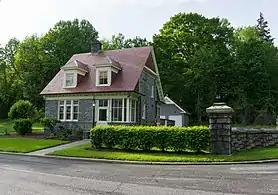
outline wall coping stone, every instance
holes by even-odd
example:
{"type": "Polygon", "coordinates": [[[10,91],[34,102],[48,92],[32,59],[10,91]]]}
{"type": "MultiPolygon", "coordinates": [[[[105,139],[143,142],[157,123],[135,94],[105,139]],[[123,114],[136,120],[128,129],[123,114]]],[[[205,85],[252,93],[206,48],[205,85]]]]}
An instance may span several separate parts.
{"type": "Polygon", "coordinates": [[[263,129],[247,128],[243,128],[233,127],[232,129],[232,133],[241,133],[256,134],[260,133],[273,134],[278,134],[278,130],[274,129],[263,129]]]}
{"type": "Polygon", "coordinates": [[[234,112],[234,110],[230,107],[225,104],[227,103],[214,103],[211,107],[207,108],[206,111],[209,114],[230,114],[234,112]]]}

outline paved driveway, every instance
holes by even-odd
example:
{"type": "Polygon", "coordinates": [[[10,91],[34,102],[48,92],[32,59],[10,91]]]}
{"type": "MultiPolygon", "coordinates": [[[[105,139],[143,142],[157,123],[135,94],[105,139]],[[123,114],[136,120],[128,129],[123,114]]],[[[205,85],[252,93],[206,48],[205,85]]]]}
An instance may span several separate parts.
{"type": "Polygon", "coordinates": [[[124,194],[137,195],[173,194],[182,195],[204,195],[208,194],[213,195],[228,194],[226,195],[239,194],[248,194],[252,195],[267,194],[278,194],[278,164],[246,165],[241,165],[205,166],[201,165],[197,166],[169,166],[108,164],[94,163],[71,160],[48,159],[36,157],[5,155],[0,154],[0,189],[1,195],[51,195],[55,194],[60,195],[68,195],[103,194],[120,195],[124,194]]]}

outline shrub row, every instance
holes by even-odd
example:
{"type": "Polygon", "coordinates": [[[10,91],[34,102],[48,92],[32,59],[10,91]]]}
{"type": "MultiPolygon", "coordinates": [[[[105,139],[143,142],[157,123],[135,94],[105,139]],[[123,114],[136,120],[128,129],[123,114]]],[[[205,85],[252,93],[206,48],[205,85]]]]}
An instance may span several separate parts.
{"type": "Polygon", "coordinates": [[[158,148],[163,151],[168,149],[176,151],[194,150],[195,151],[207,150],[209,147],[209,142],[210,136],[208,127],[204,126],[186,127],[178,127],[156,126],[97,126],[91,130],[91,142],[93,147],[98,148],[104,147],[109,148],[120,148],[130,150],[150,150],[153,148],[158,148]]]}

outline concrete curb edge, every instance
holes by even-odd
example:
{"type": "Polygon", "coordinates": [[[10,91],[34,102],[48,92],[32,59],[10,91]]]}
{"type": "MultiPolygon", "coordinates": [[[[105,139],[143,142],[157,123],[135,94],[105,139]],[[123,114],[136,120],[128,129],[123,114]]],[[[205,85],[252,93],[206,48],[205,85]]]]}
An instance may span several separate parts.
{"type": "Polygon", "coordinates": [[[59,156],[47,155],[33,155],[26,153],[20,153],[4,152],[0,152],[0,154],[11,155],[12,155],[41,158],[63,160],[83,161],[86,162],[102,163],[117,164],[123,164],[144,165],[227,165],[248,164],[252,164],[273,163],[277,163],[278,159],[267,160],[253,161],[249,161],[229,162],[157,162],[139,161],[135,161],[115,160],[100,159],[90,158],[70,157],[59,156]]]}

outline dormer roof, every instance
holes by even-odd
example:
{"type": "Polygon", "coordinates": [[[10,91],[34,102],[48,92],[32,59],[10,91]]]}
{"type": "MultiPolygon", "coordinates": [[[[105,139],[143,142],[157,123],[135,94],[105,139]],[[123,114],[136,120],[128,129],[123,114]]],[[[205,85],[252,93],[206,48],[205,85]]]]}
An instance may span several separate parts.
{"type": "Polygon", "coordinates": [[[73,69],[81,70],[86,72],[90,72],[89,71],[88,65],[77,60],[72,60],[74,61],[70,61],[65,65],[60,68],[63,70],[75,70],[73,69]]]}

